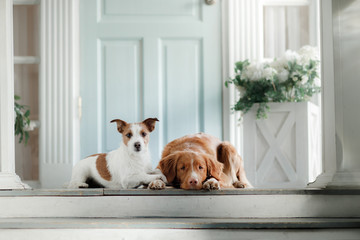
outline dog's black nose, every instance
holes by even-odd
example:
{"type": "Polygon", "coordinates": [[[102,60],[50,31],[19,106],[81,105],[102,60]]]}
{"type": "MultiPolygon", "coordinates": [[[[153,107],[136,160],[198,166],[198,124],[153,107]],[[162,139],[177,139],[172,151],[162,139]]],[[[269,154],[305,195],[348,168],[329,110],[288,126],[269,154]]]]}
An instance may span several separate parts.
{"type": "Polygon", "coordinates": [[[136,142],[135,144],[134,142],[134,146],[136,150],[136,151],[140,151],[141,150],[141,146],[140,142],[136,142]]]}

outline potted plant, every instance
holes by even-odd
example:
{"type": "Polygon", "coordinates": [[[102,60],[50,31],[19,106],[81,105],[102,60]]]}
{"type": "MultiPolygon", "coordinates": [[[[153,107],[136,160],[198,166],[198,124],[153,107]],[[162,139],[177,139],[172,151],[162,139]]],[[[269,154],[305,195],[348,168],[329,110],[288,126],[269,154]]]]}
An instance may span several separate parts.
{"type": "Polygon", "coordinates": [[[258,187],[278,187],[282,188],[305,187],[308,182],[315,180],[316,176],[321,173],[321,148],[320,139],[321,135],[319,107],[309,101],[313,95],[320,92],[319,69],[319,59],[315,47],[305,46],[296,52],[289,50],[281,57],[273,60],[260,62],[240,61],[235,64],[235,77],[224,84],[234,84],[240,93],[240,97],[233,108],[233,110],[242,112],[243,126],[244,159],[247,171],[251,182],[258,187]]]}
{"type": "Polygon", "coordinates": [[[304,46],[298,52],[287,50],[283,56],[272,61],[256,62],[251,63],[247,60],[235,63],[235,77],[225,82],[225,85],[234,84],[240,93],[240,98],[235,105],[233,109],[236,111],[241,111],[244,115],[252,108],[254,104],[258,104],[257,115],[258,119],[267,117],[267,113],[270,109],[268,103],[271,102],[300,102],[307,101],[315,94],[320,92],[318,71],[319,67],[319,59],[315,48],[308,46],[304,46]]]}

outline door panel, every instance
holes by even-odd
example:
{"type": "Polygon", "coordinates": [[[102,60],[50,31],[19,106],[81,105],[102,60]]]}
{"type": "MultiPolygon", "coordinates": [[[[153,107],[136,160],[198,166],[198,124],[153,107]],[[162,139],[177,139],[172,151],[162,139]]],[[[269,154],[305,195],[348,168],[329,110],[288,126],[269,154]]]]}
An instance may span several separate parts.
{"type": "Polygon", "coordinates": [[[99,17],[100,21],[123,21],[132,20],[139,21],[150,20],[158,21],[162,20],[173,21],[196,20],[200,20],[200,6],[203,1],[195,0],[131,0],[131,4],[129,0],[98,0],[98,8],[100,15],[99,17]]]}
{"type": "Polygon", "coordinates": [[[166,141],[180,137],[184,135],[204,131],[199,127],[203,126],[202,122],[203,102],[201,90],[202,90],[201,61],[201,40],[164,40],[162,43],[162,76],[164,87],[164,98],[165,107],[164,112],[166,116],[164,124],[165,140],[166,141]]]}
{"type": "MultiPolygon", "coordinates": [[[[121,117],[132,121],[136,121],[141,118],[141,97],[142,93],[141,74],[142,71],[141,66],[141,40],[122,40],[105,40],[100,42],[100,67],[99,72],[101,72],[102,86],[104,90],[102,100],[104,101],[99,105],[104,107],[103,112],[104,110],[103,116],[105,116],[105,123],[110,123],[110,121],[119,117],[119,112],[121,113],[121,117]]],[[[105,137],[105,142],[104,151],[108,152],[118,147],[119,145],[119,141],[113,141],[118,138],[119,133],[113,129],[115,124],[106,124],[105,137]]]]}
{"type": "Polygon", "coordinates": [[[222,98],[220,27],[220,5],[207,6],[202,0],[81,0],[81,93],[83,100],[83,116],[81,122],[81,157],[98,152],[108,152],[118,147],[122,136],[117,132],[115,124],[109,124],[110,120],[117,118],[130,122],[140,121],[149,117],[156,117],[160,120],[151,136],[150,146],[154,167],[159,160],[163,146],[170,141],[181,136],[202,131],[222,138],[222,98]]]}

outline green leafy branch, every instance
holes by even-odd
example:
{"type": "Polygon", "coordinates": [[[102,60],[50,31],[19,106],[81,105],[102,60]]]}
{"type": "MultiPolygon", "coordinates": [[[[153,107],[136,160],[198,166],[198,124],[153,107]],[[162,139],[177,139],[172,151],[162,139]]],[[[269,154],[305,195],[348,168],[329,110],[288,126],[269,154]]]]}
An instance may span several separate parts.
{"type": "Polygon", "coordinates": [[[17,102],[21,98],[15,94],[14,99],[15,99],[14,106],[14,110],[16,114],[15,123],[15,134],[16,136],[20,135],[19,142],[20,143],[24,140],[26,146],[29,138],[29,132],[25,130],[28,125],[29,127],[30,123],[30,117],[29,119],[30,112],[29,107],[25,105],[22,105],[17,102]]]}

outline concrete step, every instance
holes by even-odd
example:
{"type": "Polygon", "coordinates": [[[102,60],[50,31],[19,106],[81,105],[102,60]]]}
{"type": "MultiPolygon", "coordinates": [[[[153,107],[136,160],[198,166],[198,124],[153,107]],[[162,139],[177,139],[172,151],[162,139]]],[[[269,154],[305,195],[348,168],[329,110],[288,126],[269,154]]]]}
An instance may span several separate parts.
{"type": "Polygon", "coordinates": [[[249,190],[194,191],[187,191],[176,189],[168,189],[160,191],[144,190],[127,190],[121,191],[115,190],[100,189],[96,190],[35,190],[13,191],[0,191],[0,218],[16,218],[20,217],[27,218],[159,218],[218,218],[225,219],[230,218],[237,219],[260,218],[264,219],[269,218],[360,218],[360,190],[320,190],[316,189],[296,190],[261,190],[257,189],[249,190]]]}
{"type": "Polygon", "coordinates": [[[8,218],[6,219],[0,219],[0,240],[6,240],[34,239],[39,240],[51,239],[54,240],[73,239],[80,240],[119,239],[182,240],[186,239],[207,240],[219,239],[240,240],[244,239],[249,240],[261,239],[274,240],[337,240],[341,239],[354,240],[360,240],[360,219],[348,218],[280,218],[247,219],[243,218],[239,219],[218,219],[196,218],[136,218],[132,219],[126,218],[8,218]]]}
{"type": "Polygon", "coordinates": [[[0,220],[0,229],[335,229],[360,228],[360,218],[258,218],[254,219],[246,218],[235,219],[227,218],[212,219],[206,218],[6,218],[0,220]]]}

